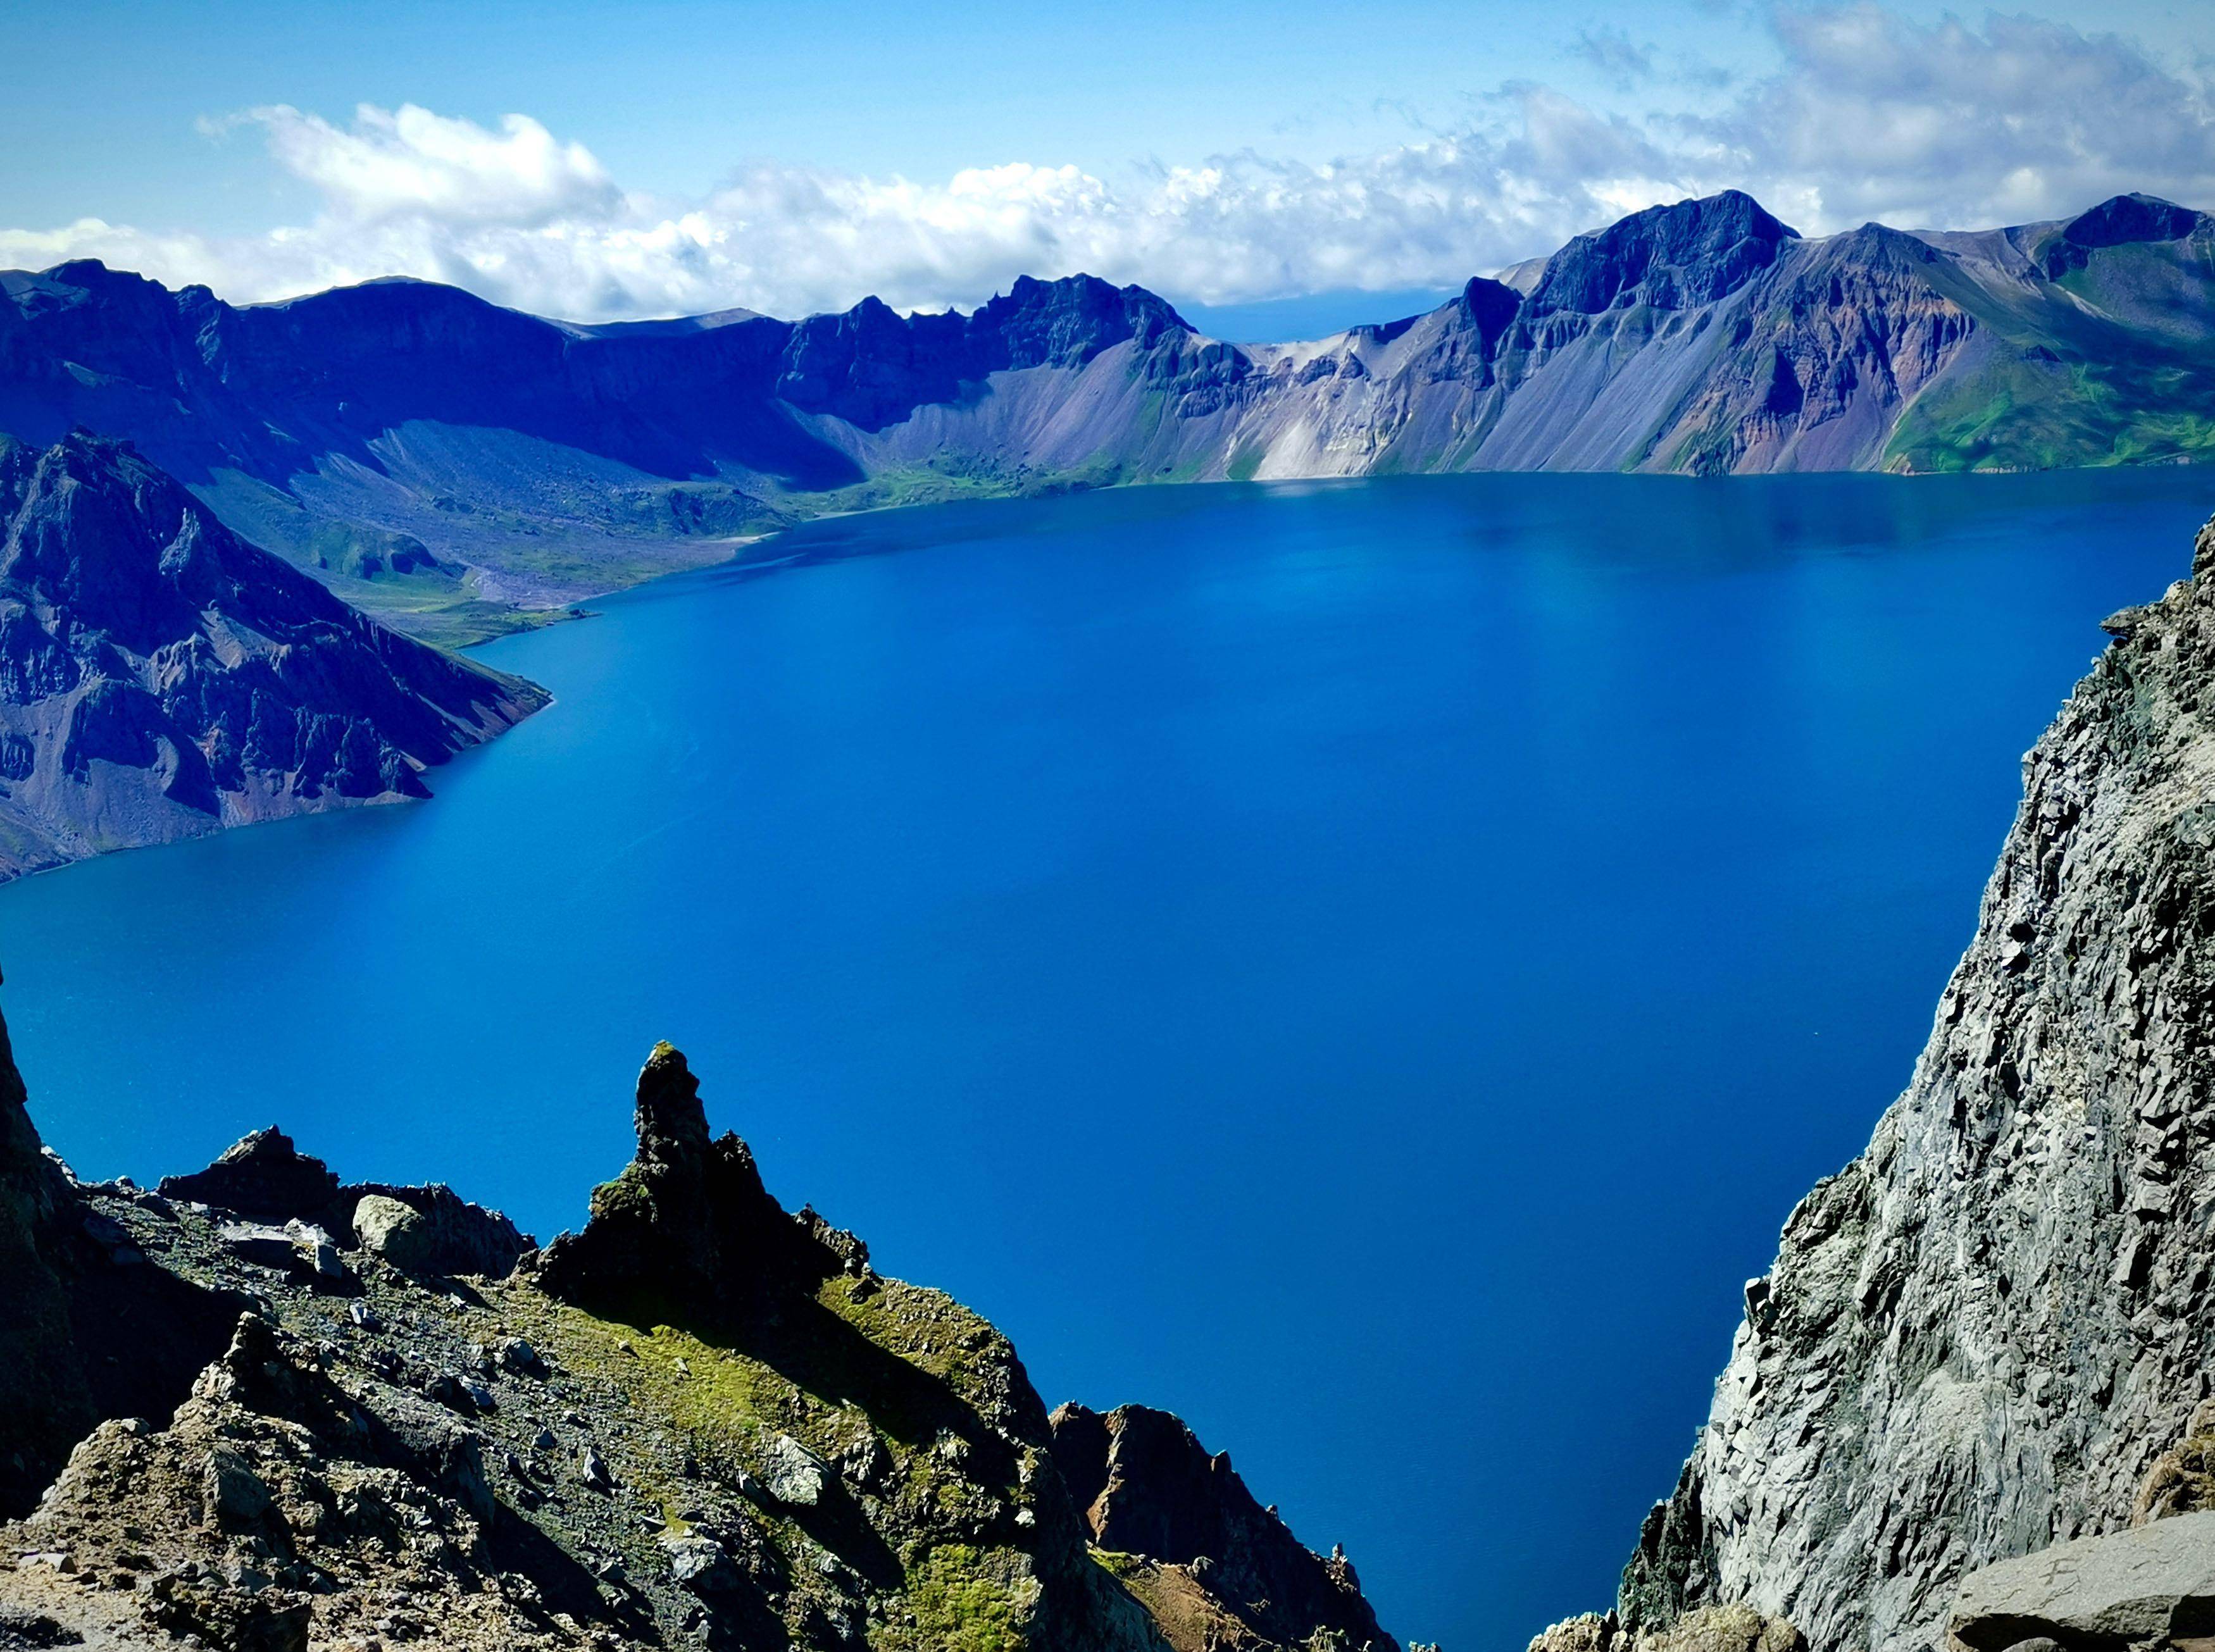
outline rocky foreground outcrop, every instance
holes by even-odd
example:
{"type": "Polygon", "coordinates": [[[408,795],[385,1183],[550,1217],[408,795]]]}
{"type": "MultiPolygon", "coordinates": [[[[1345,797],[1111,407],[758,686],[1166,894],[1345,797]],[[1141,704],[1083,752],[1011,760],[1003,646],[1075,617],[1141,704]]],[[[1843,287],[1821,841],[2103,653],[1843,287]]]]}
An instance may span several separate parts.
{"type": "Polygon", "coordinates": [[[261,1652],[417,1644],[474,1649],[682,1646],[888,1652],[1384,1652],[1349,1565],[1310,1553],[1172,1418],[1152,1412],[1047,1414],[1006,1339],[943,1295],[879,1276],[861,1244],[808,1211],[785,1213],[734,1135],[714,1138],[683,1055],[661,1045],[640,1075],[635,1159],[595,1195],[586,1228],[537,1251],[505,1220],[443,1190],[348,1185],[274,1129],[255,1133],[206,1170],[160,1185],[79,1184],[37,1143],[12,1064],[0,1060],[0,1646],[214,1647],[261,1652]]]}
{"type": "Polygon", "coordinates": [[[1051,1418],[1053,1458],[1093,1542],[1178,1647],[1239,1649],[1310,1643],[1317,1633],[1359,1652],[1392,1652],[1394,1643],[1380,1629],[1350,1563],[1339,1551],[1325,1560],[1298,1544],[1277,1513],[1255,1501],[1224,1453],[1209,1453],[1180,1418],[1136,1404],[1101,1414],[1073,1404],[1057,1408],[1051,1418]]]}
{"type": "Polygon", "coordinates": [[[499,732],[546,703],[543,691],[400,636],[348,607],[318,584],[228,530],[178,483],[124,445],[76,431],[42,452],[0,436],[0,879],[111,849],[166,841],[229,825],[368,803],[428,796],[420,771],[499,732]]]}
{"type": "Polygon", "coordinates": [[[1947,1652],[2004,1652],[2028,1645],[2038,1652],[2198,1652],[2215,1633],[2215,1400],[2197,1407],[2184,1437],[2157,1459],[2141,1483],[2127,1530],[2068,1541],[1974,1571],[1962,1582],[1947,1620],[1947,1652]]]}
{"type": "MultiPolygon", "coordinates": [[[[1654,1510],[1621,1588],[1619,1625],[1632,1637],[1664,1631],[1702,1608],[1741,1606],[1790,1620],[1814,1648],[1899,1652],[1941,1643],[1957,1587],[1972,1570],[2204,1502],[2212,1439],[2178,1439],[2215,1375],[2215,523],[2199,536],[2192,579],[2105,622],[2114,639],[2025,762],[2025,798],[1985,896],[1976,936],[1948,984],[1909,1089],[1882,1117],[1866,1153],[1812,1192],[1789,1220],[1774,1268],[1746,1287],[1746,1312],[1705,1426],[1673,1496],[1654,1510]]],[[[2105,1549],[2070,1549],[2009,1575],[2067,1570],[2105,1549]]],[[[2012,1631],[1989,1626],[1971,1637],[1982,1652],[1999,1652],[2012,1631]]],[[[2176,1531],[2132,1543],[2178,1545],[2176,1531]]]]}
{"type": "Polygon", "coordinates": [[[92,1420],[92,1409],[70,1324],[70,1305],[52,1259],[75,1200],[59,1167],[48,1159],[26,1109],[26,1093],[0,1024],[0,1301],[11,1324],[0,1338],[0,1413],[10,1437],[0,1443],[0,1513],[25,1507],[92,1420]]]}

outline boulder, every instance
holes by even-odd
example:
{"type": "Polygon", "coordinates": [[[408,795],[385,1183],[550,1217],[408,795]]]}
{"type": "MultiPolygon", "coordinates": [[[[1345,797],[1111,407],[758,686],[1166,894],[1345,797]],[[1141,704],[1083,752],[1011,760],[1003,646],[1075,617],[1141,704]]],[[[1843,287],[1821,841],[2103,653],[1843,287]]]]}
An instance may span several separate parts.
{"type": "Polygon", "coordinates": [[[788,1435],[778,1434],[769,1440],[763,1453],[764,1481],[772,1496],[784,1504],[813,1508],[822,1498],[831,1480],[826,1464],[788,1435]]]}
{"type": "Polygon", "coordinates": [[[2215,1633],[2215,1511],[2185,1514],[2117,1533],[2066,1542],[1972,1573],[1964,1579],[1948,1619],[1948,1639],[1954,1652],[2002,1652],[2038,1637],[2049,1639],[2065,1649],[2114,1649],[2205,1637],[2215,1633]]]}
{"type": "Polygon", "coordinates": [[[1617,1652],[1628,1643],[1613,1614],[1587,1613],[1555,1623],[1531,1639],[1525,1652],[1617,1652]]]}
{"type": "Polygon", "coordinates": [[[1789,1618],[1767,1617],[1742,1602],[1696,1608],[1664,1629],[1634,1632],[1623,1627],[1616,1613],[1585,1614],[1553,1624],[1531,1641],[1527,1652],[1802,1652],[1806,1641],[1789,1618]]]}
{"type": "Polygon", "coordinates": [[[669,1571],[672,1581],[696,1594],[714,1596],[733,1594],[744,1585],[744,1576],[722,1544],[698,1533],[662,1539],[669,1560],[669,1571]]]}
{"type": "Polygon", "coordinates": [[[285,1228],[303,1263],[319,1277],[329,1281],[345,1281],[351,1278],[328,1233],[320,1226],[302,1221],[297,1218],[288,1221],[285,1228]]]}
{"type": "Polygon", "coordinates": [[[1699,1608],[1687,1613],[1667,1629],[1636,1637],[1637,1652],[1800,1652],[1805,1643],[1796,1628],[1787,1618],[1766,1617],[1742,1602],[1699,1608]]]}
{"type": "Polygon", "coordinates": [[[259,1532],[270,1517],[274,1504],[270,1488],[255,1472],[251,1456],[236,1447],[226,1444],[213,1447],[206,1459],[203,1470],[203,1501],[211,1517],[220,1529],[234,1533],[259,1532]]]}
{"type": "Polygon", "coordinates": [[[2133,1503],[2131,1523],[2134,1526],[2215,1506],[2215,1400],[2203,1401],[2194,1411],[2181,1439],[2154,1462],[2141,1482],[2133,1503]]]}
{"type": "Polygon", "coordinates": [[[549,1374],[543,1358],[529,1342],[518,1337],[509,1337],[502,1340],[494,1350],[494,1359],[500,1368],[522,1376],[543,1378],[549,1374]]]}
{"type": "Polygon", "coordinates": [[[368,1194],[358,1200],[351,1219],[361,1247],[408,1272],[428,1271],[432,1248],[428,1222],[411,1207],[383,1195],[368,1194]]]}
{"type": "Polygon", "coordinates": [[[474,1276],[504,1277],[531,1244],[506,1216],[463,1200],[444,1185],[408,1188],[379,1186],[360,1190],[353,1204],[352,1223],[360,1245],[406,1273],[432,1276],[474,1276]]]}
{"type": "Polygon", "coordinates": [[[304,1260],[291,1234],[285,1228],[252,1223],[224,1223],[218,1230],[219,1237],[232,1252],[248,1262],[279,1270],[289,1270],[304,1260]]]}

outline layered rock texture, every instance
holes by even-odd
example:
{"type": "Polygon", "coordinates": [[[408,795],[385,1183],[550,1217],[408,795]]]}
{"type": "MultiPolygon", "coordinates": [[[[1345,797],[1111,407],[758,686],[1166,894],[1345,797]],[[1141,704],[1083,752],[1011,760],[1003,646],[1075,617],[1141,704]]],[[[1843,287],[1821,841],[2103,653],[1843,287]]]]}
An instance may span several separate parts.
{"type": "Polygon", "coordinates": [[[1531,1640],[1525,1652],[1803,1652],[1806,1642],[1789,1619],[1767,1618],[1743,1604],[1699,1606],[1679,1614],[1666,1624],[1649,1625],[1635,1631],[1625,1629],[1616,1612],[1583,1614],[1553,1625],[1531,1640]]]}
{"type": "Polygon", "coordinates": [[[1175,1420],[1157,1413],[1080,1414],[1126,1442],[1073,1460],[1099,1484],[1074,1495],[1061,1465],[1067,1446],[1004,1337],[942,1295],[880,1276],[853,1237],[776,1203],[736,1136],[713,1137],[684,1058],[662,1045],[640,1077],[635,1160],[595,1195],[587,1227],[537,1251],[503,1219],[443,1190],[348,1185],[273,1129],[158,1191],[77,1183],[37,1146],[12,1063],[0,1068],[0,1645],[210,1646],[270,1652],[408,1643],[478,1649],[685,1646],[927,1652],[1381,1652],[1384,1641],[1346,1563],[1307,1553],[1175,1420]]]}
{"type": "Polygon", "coordinates": [[[545,702],[531,684],[467,664],[369,620],[289,565],[242,541],[175,481],[123,444],[78,432],[41,451],[0,437],[0,879],[114,848],[165,841],[232,824],[427,794],[420,771],[500,731],[545,702]]]}
{"type": "Polygon", "coordinates": [[[2002,1652],[2034,1642],[2058,1652],[2109,1652],[2120,1646],[2155,1652],[2184,1652],[2203,1647],[2215,1633],[2215,1400],[2196,1408],[2184,1438],[2161,1456],[2141,1482],[2127,1530],[2065,1542],[1974,1571],[1962,1582],[1946,1622],[1948,1652],[2002,1652]]]}
{"type": "Polygon", "coordinates": [[[2190,1423],[2215,1371],[2209,1225],[2215,1214],[2215,523],[2200,535],[2192,579],[2105,622],[2114,640],[2025,761],[2025,798],[1983,902],[1978,933],[1948,985],[1909,1088],[1883,1117],[1864,1156],[1817,1188],[1789,1218],[1772,1271],[1746,1287],[1746,1312],[1706,1425],[1674,1494],[1649,1517],[1618,1603],[1624,1633],[1655,1633],[1703,1606],[1739,1606],[1789,1618],[1816,1649],[1909,1649],[1939,1643],[1956,1585],[1973,1568],[2206,1502],[2215,1411],[2190,1423]]]}
{"type": "Polygon", "coordinates": [[[830,509],[1113,483],[1498,469],[1740,471],[2021,468],[2189,460],[2215,451],[2215,220],[2150,197],[2120,196],[2072,220],[1970,233],[1862,229],[1806,240],[1739,192],[1640,212],[1498,280],[1479,277],[1441,309],[1305,344],[1239,346],[1202,337],[1154,294],[1084,277],[1017,284],[973,313],[901,316],[878,302],[795,322],[740,313],[669,323],[586,327],[537,320],[435,285],[392,281],[243,309],[85,261],[0,277],[0,427],[43,443],[78,424],[132,437],[236,529],[397,624],[447,639],[484,634],[653,572],[723,557],[737,541],[830,509]]]}

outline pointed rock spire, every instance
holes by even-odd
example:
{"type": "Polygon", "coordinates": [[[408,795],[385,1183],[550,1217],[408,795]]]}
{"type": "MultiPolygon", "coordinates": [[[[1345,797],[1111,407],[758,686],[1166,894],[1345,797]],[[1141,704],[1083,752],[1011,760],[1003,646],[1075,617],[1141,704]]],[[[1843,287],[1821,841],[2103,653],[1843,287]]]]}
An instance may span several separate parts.
{"type": "Polygon", "coordinates": [[[697,1081],[683,1054],[666,1041],[656,1043],[639,1076],[634,1118],[640,1159],[643,1163],[675,1165],[698,1159],[709,1149],[710,1139],[697,1081]]]}
{"type": "Polygon", "coordinates": [[[749,1147],[733,1133],[711,1140],[696,1080],[682,1053],[666,1042],[656,1045],[641,1072],[635,1093],[636,1156],[617,1178],[595,1189],[585,1230],[558,1236],[547,1248],[539,1266],[539,1285],[549,1293],[599,1312],[634,1317],[656,1316],[693,1325],[727,1319],[787,1289],[807,1290],[843,1269],[866,1266],[866,1249],[809,1212],[794,1217],[766,1192],[749,1147]]]}

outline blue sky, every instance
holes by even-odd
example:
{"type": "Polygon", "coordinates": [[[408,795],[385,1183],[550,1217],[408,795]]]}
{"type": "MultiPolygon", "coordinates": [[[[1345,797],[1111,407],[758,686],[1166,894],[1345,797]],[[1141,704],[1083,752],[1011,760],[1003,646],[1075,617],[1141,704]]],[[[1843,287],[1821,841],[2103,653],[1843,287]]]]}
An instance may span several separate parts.
{"type": "Polygon", "coordinates": [[[15,6],[0,79],[0,138],[14,162],[0,200],[0,264],[36,265],[83,253],[255,300],[386,272],[455,279],[504,302],[592,319],[739,304],[784,312],[845,305],[871,290],[907,306],[975,303],[1021,270],[1143,280],[1188,303],[1242,304],[1349,289],[1427,291],[1536,253],[1624,209],[1735,183],[1813,232],[1864,220],[1970,225],[2064,212],[2127,187],[2215,203],[2207,28],[2189,7],[2144,0],[2015,13],[1949,13],[1934,5],[1371,3],[888,6],[289,4],[15,6]]]}

